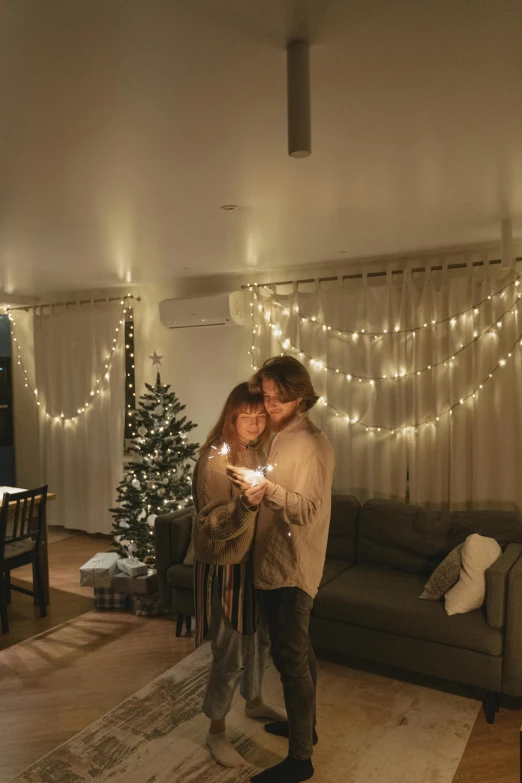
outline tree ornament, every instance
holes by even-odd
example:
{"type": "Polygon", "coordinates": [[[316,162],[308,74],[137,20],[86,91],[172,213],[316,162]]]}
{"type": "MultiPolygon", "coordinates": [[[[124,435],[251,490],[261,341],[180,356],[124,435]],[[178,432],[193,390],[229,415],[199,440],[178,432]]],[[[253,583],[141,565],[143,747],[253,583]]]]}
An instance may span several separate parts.
{"type": "MultiPolygon", "coordinates": [[[[148,357],[152,360],[153,367],[156,365],[161,366],[162,364],[161,360],[164,356],[158,356],[157,352],[155,350],[153,355],[148,357]]],[[[158,374],[159,376],[159,371],[158,374]]]]}
{"type": "Polygon", "coordinates": [[[148,516],[147,520],[147,524],[152,528],[158,515],[152,514],[148,516]]]}
{"type": "Polygon", "coordinates": [[[160,404],[161,405],[157,405],[154,409],[154,414],[157,416],[163,416],[163,415],[165,411],[164,406],[160,404]]]}
{"type": "Polygon", "coordinates": [[[147,435],[147,428],[143,426],[140,426],[137,431],[138,431],[138,434],[143,437],[146,435],[147,435]]]}
{"type": "Polygon", "coordinates": [[[141,484],[139,480],[135,478],[135,479],[132,480],[131,485],[132,487],[136,489],[140,489],[141,488],[141,484]]]}

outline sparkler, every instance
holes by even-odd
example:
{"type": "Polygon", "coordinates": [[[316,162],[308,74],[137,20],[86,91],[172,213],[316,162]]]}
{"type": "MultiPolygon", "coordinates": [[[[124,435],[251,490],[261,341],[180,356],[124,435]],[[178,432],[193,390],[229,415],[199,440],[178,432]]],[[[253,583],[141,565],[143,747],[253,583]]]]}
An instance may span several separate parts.
{"type": "MultiPolygon", "coordinates": [[[[224,441],[220,449],[213,445],[210,447],[215,451],[216,451],[218,455],[223,456],[227,455],[230,451],[230,446],[225,442],[224,441]]],[[[208,459],[212,459],[217,455],[213,454],[208,459]]]]}
{"type": "Polygon", "coordinates": [[[273,466],[269,464],[265,466],[260,466],[255,470],[251,470],[247,471],[245,478],[252,486],[258,486],[262,479],[266,477],[266,474],[271,472],[273,470],[273,466]]]}

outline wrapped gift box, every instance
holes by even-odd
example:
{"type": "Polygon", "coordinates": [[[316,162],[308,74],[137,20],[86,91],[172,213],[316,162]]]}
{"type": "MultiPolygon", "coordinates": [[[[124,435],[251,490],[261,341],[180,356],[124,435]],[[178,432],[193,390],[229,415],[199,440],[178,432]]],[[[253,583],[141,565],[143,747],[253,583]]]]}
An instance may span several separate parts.
{"type": "Polygon", "coordinates": [[[99,553],[95,555],[86,563],[80,567],[80,585],[83,587],[106,588],[111,588],[114,575],[118,572],[117,563],[121,559],[119,554],[114,551],[109,553],[99,553]]]}
{"type": "Polygon", "coordinates": [[[128,598],[127,593],[118,591],[112,588],[104,588],[94,587],[95,608],[99,610],[114,610],[125,611],[128,607],[128,598]]]}
{"type": "Polygon", "coordinates": [[[133,611],[136,616],[151,617],[161,616],[169,613],[169,610],[163,608],[160,602],[159,593],[146,596],[132,596],[132,607],[133,611]]]}
{"type": "Polygon", "coordinates": [[[118,560],[117,566],[120,571],[131,577],[137,577],[143,575],[147,575],[148,571],[148,566],[133,558],[123,558],[118,560]]]}
{"type": "Polygon", "coordinates": [[[136,577],[132,577],[122,572],[115,575],[113,582],[113,588],[119,591],[125,592],[129,595],[149,595],[157,592],[157,573],[155,569],[148,569],[146,574],[136,577]]]}

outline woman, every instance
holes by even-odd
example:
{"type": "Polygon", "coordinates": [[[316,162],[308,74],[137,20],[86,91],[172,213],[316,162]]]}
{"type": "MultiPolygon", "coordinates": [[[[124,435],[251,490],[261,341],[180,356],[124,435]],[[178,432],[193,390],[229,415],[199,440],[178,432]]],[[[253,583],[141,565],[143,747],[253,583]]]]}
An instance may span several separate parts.
{"type": "Polygon", "coordinates": [[[226,468],[228,461],[254,470],[261,463],[267,420],[262,394],[250,393],[248,383],[241,383],[230,393],[220,417],[203,447],[194,471],[193,494],[196,512],[193,530],[195,566],[196,640],[197,646],[204,640],[210,627],[213,659],[202,710],[211,721],[206,743],[217,761],[225,767],[239,767],[245,763],[226,738],[225,723],[237,684],[241,680],[241,694],[246,701],[246,716],[280,720],[285,716],[263,703],[261,693],[269,645],[266,626],[258,621],[257,597],[254,589],[251,556],[258,505],[265,491],[253,485],[242,492],[233,486],[227,477],[226,468]]]}

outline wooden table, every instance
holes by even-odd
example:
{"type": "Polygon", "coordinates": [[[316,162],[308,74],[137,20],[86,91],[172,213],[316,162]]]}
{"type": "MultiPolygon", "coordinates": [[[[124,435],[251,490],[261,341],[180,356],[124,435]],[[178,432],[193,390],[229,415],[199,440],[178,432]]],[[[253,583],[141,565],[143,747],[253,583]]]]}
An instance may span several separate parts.
{"type": "MultiPolygon", "coordinates": [[[[41,559],[46,603],[49,604],[49,572],[48,551],[47,528],[47,522],[46,515],[44,515],[44,522],[41,539],[41,559]]],[[[24,492],[28,490],[4,486],[0,486],[0,498],[6,493],[24,492]]],[[[56,499],[56,494],[48,492],[47,497],[47,502],[51,502],[56,499]]],[[[16,503],[14,500],[9,506],[14,518],[16,503]]],[[[8,523],[11,516],[11,512],[8,517],[8,523]]]]}

